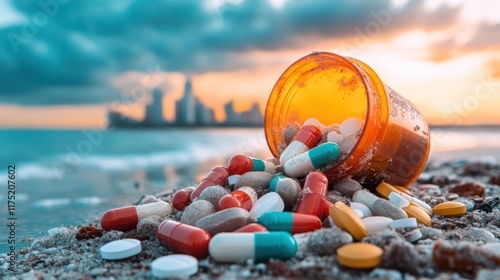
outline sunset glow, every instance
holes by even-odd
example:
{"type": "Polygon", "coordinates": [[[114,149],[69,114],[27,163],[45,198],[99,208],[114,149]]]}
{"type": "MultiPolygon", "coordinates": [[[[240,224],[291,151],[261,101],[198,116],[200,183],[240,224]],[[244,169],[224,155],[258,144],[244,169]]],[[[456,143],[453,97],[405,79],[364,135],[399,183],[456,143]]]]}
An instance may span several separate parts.
{"type": "MultiPolygon", "coordinates": [[[[102,126],[111,107],[119,107],[131,117],[141,119],[144,115],[144,106],[150,101],[149,92],[155,87],[160,87],[164,93],[164,116],[168,121],[174,117],[174,102],[181,97],[186,76],[192,78],[194,94],[209,107],[215,109],[217,121],[225,120],[223,105],[233,98],[237,111],[247,110],[256,100],[264,113],[268,96],[281,73],[294,61],[314,51],[326,51],[354,57],[366,63],[375,70],[383,81],[418,106],[430,124],[462,125],[467,124],[500,124],[500,61],[498,36],[500,32],[500,3],[496,1],[429,1],[422,6],[419,1],[403,1],[395,10],[389,0],[385,6],[373,5],[356,14],[355,9],[346,3],[339,4],[339,9],[353,14],[351,18],[332,12],[332,17],[339,16],[339,21],[322,22],[323,14],[309,18],[310,25],[302,18],[312,14],[295,12],[302,6],[294,1],[271,1],[268,15],[253,14],[244,19],[235,19],[232,13],[254,12],[259,4],[252,4],[247,1],[211,1],[209,7],[200,8],[206,17],[213,17],[199,34],[193,33],[175,41],[184,23],[180,17],[175,25],[180,28],[166,35],[156,32],[154,24],[140,35],[153,43],[131,57],[124,54],[129,63],[108,56],[103,44],[128,44],[142,39],[131,37],[116,37],[117,43],[93,38],[82,30],[68,33],[64,40],[76,40],[81,50],[75,50],[76,56],[95,58],[95,65],[67,61],[61,56],[48,56],[60,46],[49,40],[51,35],[45,34],[53,24],[62,24],[65,15],[55,15],[27,44],[19,43],[18,54],[13,51],[12,42],[3,45],[8,54],[0,56],[5,63],[0,70],[2,88],[0,92],[0,127],[75,128],[102,126]],[[182,44],[200,44],[199,48],[184,56],[182,44]],[[173,40],[163,54],[161,46],[168,36],[173,40]],[[242,23],[241,34],[237,34],[234,22],[242,23]],[[241,38],[247,32],[259,42],[241,38]],[[297,22],[303,24],[295,30],[290,26],[297,22]],[[73,71],[78,68],[78,72],[68,76],[64,71],[73,71]],[[265,31],[274,28],[278,31],[272,38],[273,31],[265,31]],[[23,81],[19,77],[20,73],[26,73],[23,81]],[[282,14],[282,18],[273,20],[276,16],[282,14]],[[21,83],[33,84],[32,88],[21,83]],[[280,23],[285,26],[271,26],[280,23]]],[[[20,30],[29,14],[12,1],[6,8],[8,17],[0,22],[0,30],[5,37],[20,30]]],[[[69,4],[60,7],[61,11],[71,8],[69,4]]],[[[332,6],[321,1],[318,5],[332,6]]]]}

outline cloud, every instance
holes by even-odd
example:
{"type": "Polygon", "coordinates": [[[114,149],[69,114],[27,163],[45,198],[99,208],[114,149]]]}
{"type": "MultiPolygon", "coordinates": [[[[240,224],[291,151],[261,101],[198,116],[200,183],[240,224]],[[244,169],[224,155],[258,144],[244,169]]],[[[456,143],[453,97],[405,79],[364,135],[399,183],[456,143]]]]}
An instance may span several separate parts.
{"type": "Polygon", "coordinates": [[[456,56],[474,52],[495,51],[500,50],[500,45],[498,40],[498,36],[500,33],[500,23],[493,23],[482,22],[469,26],[465,29],[459,27],[448,33],[448,36],[433,43],[430,47],[431,58],[436,61],[446,60],[456,56]],[[460,40],[462,35],[467,36],[466,40],[460,40]]]}
{"type": "Polygon", "coordinates": [[[210,9],[204,1],[191,0],[177,1],[130,0],[100,1],[43,0],[39,1],[17,0],[11,3],[29,22],[0,28],[0,38],[7,38],[0,43],[0,102],[24,104],[82,104],[110,102],[117,99],[120,93],[111,83],[112,78],[129,71],[146,72],[147,68],[159,67],[164,71],[174,71],[192,74],[214,71],[228,71],[256,67],[256,62],[250,60],[244,54],[253,50],[279,50],[303,48],[310,44],[333,39],[352,38],[362,31],[370,35],[370,30],[378,26],[380,30],[374,39],[393,36],[406,29],[415,28],[430,30],[445,28],[456,20],[457,8],[444,6],[432,11],[427,11],[420,0],[409,1],[402,9],[393,10],[390,0],[376,1],[288,0],[282,8],[275,8],[265,0],[247,0],[240,3],[226,2],[210,9]]]}

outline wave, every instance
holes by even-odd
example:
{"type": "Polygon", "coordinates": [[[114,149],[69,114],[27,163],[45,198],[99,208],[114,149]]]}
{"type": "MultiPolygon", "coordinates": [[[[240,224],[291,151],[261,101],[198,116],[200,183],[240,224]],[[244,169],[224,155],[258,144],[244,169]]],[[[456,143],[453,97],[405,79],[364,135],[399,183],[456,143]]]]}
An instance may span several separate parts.
{"type": "MultiPolygon", "coordinates": [[[[19,180],[30,179],[56,179],[60,178],[63,170],[83,168],[96,168],[107,171],[126,171],[141,168],[158,167],[170,165],[179,168],[201,164],[216,159],[227,158],[236,153],[241,152],[254,156],[267,149],[265,141],[258,141],[261,137],[254,137],[256,138],[242,141],[235,145],[226,145],[223,143],[216,145],[211,144],[206,146],[200,144],[192,145],[181,150],[177,150],[145,153],[144,154],[106,155],[98,154],[79,157],[77,154],[60,154],[48,159],[42,161],[22,163],[17,164],[17,176],[19,180]]],[[[0,171],[0,180],[7,180],[7,169],[0,171]]]]}

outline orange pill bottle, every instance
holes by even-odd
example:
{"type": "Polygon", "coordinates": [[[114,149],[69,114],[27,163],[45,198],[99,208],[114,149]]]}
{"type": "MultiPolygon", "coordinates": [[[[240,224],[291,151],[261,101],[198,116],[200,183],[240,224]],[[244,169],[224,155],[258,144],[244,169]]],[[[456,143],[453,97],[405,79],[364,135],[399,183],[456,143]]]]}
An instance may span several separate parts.
{"type": "Polygon", "coordinates": [[[278,158],[286,146],[284,132],[290,124],[302,124],[310,118],[315,118],[325,125],[339,124],[348,117],[356,117],[365,121],[357,142],[350,152],[334,163],[321,170],[329,177],[330,183],[349,177],[358,181],[366,187],[374,187],[384,180],[393,185],[408,187],[416,180],[424,168],[430,150],[430,137],[428,125],[419,110],[409,101],[384,84],[373,70],[363,62],[353,58],[343,57],[329,52],[315,52],[296,61],[282,74],[273,88],[268,100],[265,115],[265,128],[266,140],[271,151],[278,158]]]}

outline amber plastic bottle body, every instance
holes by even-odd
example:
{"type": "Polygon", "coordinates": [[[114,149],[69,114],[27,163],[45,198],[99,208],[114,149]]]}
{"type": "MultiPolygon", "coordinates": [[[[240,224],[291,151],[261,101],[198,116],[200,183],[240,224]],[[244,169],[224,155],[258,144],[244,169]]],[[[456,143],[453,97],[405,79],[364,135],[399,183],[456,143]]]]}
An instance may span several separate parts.
{"type": "Polygon", "coordinates": [[[358,60],[324,52],[317,52],[301,58],[289,67],[278,80],[270,95],[265,112],[265,130],[267,143],[272,153],[278,158],[285,146],[284,135],[285,128],[294,123],[302,124],[306,120],[312,117],[317,119],[326,126],[338,123],[349,117],[357,117],[365,121],[360,137],[352,150],[340,160],[321,170],[328,176],[330,184],[342,178],[350,177],[369,187],[375,186],[384,180],[391,184],[408,187],[418,178],[426,163],[430,146],[430,136],[427,123],[417,108],[404,98],[384,84],[370,67],[358,60]]]}

